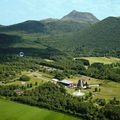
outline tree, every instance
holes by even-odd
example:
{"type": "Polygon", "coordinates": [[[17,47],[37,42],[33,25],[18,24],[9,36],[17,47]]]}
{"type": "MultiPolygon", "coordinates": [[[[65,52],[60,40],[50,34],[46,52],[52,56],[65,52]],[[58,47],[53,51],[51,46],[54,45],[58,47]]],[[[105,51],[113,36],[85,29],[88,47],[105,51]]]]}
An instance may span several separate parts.
{"type": "Polygon", "coordinates": [[[22,81],[29,81],[30,79],[30,77],[25,75],[22,75],[19,80],[22,81]]]}
{"type": "Polygon", "coordinates": [[[101,88],[99,88],[99,92],[101,92],[101,88]]]}
{"type": "Polygon", "coordinates": [[[94,91],[97,92],[98,92],[98,88],[96,87],[94,91]]]}
{"type": "Polygon", "coordinates": [[[38,82],[35,82],[35,86],[39,85],[38,84],[38,82]]]}
{"type": "Polygon", "coordinates": [[[92,97],[92,92],[89,92],[89,97],[92,97]]]}
{"type": "Polygon", "coordinates": [[[65,78],[64,74],[63,73],[59,73],[57,72],[54,77],[57,79],[62,80],[65,78]]]}

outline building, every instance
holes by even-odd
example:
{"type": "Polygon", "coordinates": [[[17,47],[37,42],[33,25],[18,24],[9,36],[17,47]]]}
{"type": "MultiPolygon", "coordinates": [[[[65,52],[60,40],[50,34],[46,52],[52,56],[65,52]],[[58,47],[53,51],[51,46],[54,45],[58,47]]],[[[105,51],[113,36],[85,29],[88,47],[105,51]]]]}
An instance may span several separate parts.
{"type": "Polygon", "coordinates": [[[16,94],[20,95],[24,94],[24,91],[19,89],[17,89],[16,91],[15,89],[16,94]]]}
{"type": "Polygon", "coordinates": [[[52,79],[51,83],[52,82],[56,84],[60,81],[57,79],[52,79]]]}
{"type": "Polygon", "coordinates": [[[58,82],[64,85],[69,87],[73,87],[73,82],[65,79],[61,81],[58,82]]]}

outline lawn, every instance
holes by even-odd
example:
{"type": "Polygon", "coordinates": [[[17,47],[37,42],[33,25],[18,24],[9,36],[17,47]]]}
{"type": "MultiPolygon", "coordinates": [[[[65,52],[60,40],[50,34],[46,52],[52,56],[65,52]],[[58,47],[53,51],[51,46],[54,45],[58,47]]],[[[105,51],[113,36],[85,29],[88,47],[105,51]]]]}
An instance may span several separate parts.
{"type": "MultiPolygon", "coordinates": [[[[98,62],[100,63],[109,64],[113,63],[120,62],[120,59],[119,58],[109,57],[82,57],[79,59],[84,59],[89,60],[90,64],[98,62]]],[[[78,58],[77,57],[77,59],[78,59],[78,58]]]]}
{"type": "MultiPolygon", "coordinates": [[[[31,84],[35,84],[36,81],[39,85],[40,84],[47,82],[53,78],[54,77],[49,74],[44,73],[40,72],[35,71],[37,72],[29,72],[25,71],[21,73],[23,74],[21,75],[26,75],[30,77],[30,81],[27,81],[26,84],[33,83],[31,84]]],[[[17,80],[17,81],[8,83],[5,85],[21,85],[21,81],[17,80]]]]}
{"type": "Polygon", "coordinates": [[[21,104],[9,101],[0,99],[0,120],[80,120],[80,119],[67,115],[60,113],[44,109],[40,109],[40,108],[33,107],[26,105],[21,104]]]}

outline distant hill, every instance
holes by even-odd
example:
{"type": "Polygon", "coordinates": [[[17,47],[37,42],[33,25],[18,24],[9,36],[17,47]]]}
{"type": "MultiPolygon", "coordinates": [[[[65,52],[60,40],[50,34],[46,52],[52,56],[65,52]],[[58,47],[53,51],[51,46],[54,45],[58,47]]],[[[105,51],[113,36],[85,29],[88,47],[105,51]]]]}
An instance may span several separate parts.
{"type": "Polygon", "coordinates": [[[46,23],[58,21],[59,19],[47,18],[48,19],[44,19],[39,22],[41,22],[46,23]]]}
{"type": "Polygon", "coordinates": [[[0,32],[6,32],[17,31],[29,33],[39,33],[46,34],[53,33],[68,32],[79,31],[87,28],[91,26],[90,25],[89,23],[80,23],[72,21],[65,21],[57,20],[47,19],[49,20],[35,21],[28,21],[21,23],[13,25],[2,27],[0,27],[0,32]]]}
{"type": "Polygon", "coordinates": [[[0,27],[3,27],[3,25],[0,25],[0,27]]]}
{"type": "Polygon", "coordinates": [[[64,21],[68,20],[66,21],[70,20],[69,21],[84,22],[82,23],[86,22],[92,24],[99,22],[99,21],[93,14],[85,12],[79,12],[75,10],[72,11],[72,12],[62,18],[61,20],[66,20],[64,21]]]}
{"type": "Polygon", "coordinates": [[[12,25],[3,27],[0,28],[1,33],[2,32],[16,31],[20,31],[31,32],[29,33],[34,32],[44,32],[45,31],[44,24],[40,23],[39,21],[35,21],[29,20],[30,21],[26,21],[22,23],[12,25]]]}
{"type": "Polygon", "coordinates": [[[61,19],[60,20],[58,19],[49,18],[44,20],[38,21],[31,20],[23,22],[24,23],[20,23],[13,25],[0,27],[0,32],[18,31],[20,31],[30,33],[41,33],[45,34],[54,33],[65,32],[69,32],[80,31],[85,29],[91,26],[91,24],[93,24],[99,21],[97,18],[90,13],[83,13],[75,11],[72,11],[72,12],[61,19]]]}

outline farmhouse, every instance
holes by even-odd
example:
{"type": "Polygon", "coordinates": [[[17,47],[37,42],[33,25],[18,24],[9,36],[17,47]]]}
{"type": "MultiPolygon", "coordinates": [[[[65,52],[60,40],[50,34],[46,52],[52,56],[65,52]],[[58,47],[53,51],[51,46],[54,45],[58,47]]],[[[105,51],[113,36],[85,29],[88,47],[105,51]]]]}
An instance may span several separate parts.
{"type": "Polygon", "coordinates": [[[73,86],[73,82],[65,79],[63,80],[58,82],[66,86],[72,87],[73,86]]]}

